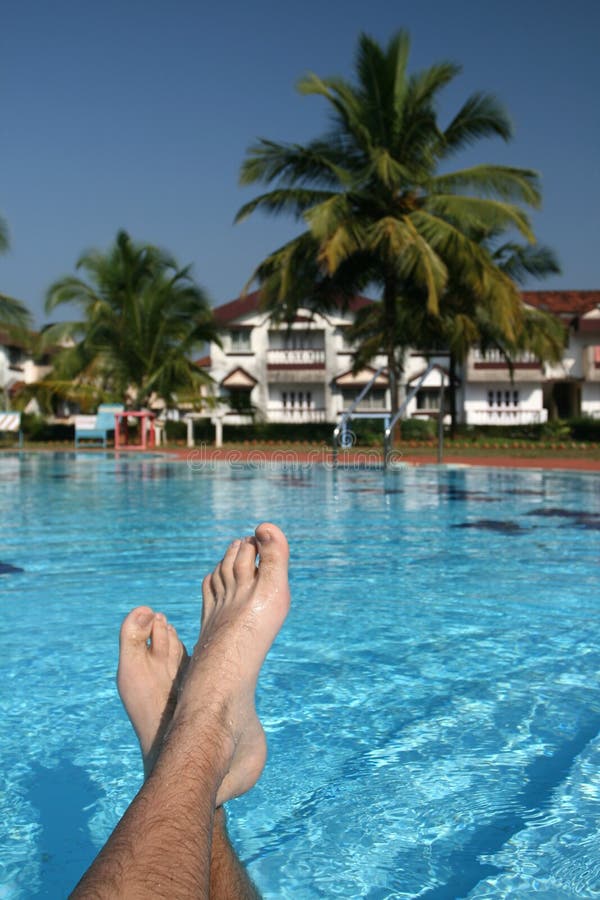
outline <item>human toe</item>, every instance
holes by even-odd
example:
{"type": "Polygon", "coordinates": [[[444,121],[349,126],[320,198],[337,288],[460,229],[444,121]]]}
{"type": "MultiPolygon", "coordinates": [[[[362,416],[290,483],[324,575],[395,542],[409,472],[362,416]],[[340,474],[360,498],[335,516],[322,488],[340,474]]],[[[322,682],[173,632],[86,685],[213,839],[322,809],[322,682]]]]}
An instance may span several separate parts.
{"type": "Polygon", "coordinates": [[[222,565],[220,562],[210,576],[210,586],[215,605],[222,602],[225,596],[225,586],[222,573],[222,565]]]}
{"type": "Polygon", "coordinates": [[[241,544],[240,540],[234,540],[229,546],[220,564],[220,574],[226,591],[232,591],[235,586],[234,565],[241,544]]]}
{"type": "Polygon", "coordinates": [[[158,657],[167,657],[169,650],[169,642],[168,623],[166,617],[161,613],[155,613],[151,628],[151,641],[150,648],[153,656],[158,657]]]}
{"type": "Polygon", "coordinates": [[[215,599],[212,586],[212,575],[207,573],[202,582],[202,600],[201,623],[202,625],[215,607],[215,599]]]}
{"type": "Polygon", "coordinates": [[[155,615],[154,611],[150,608],[146,606],[140,606],[132,610],[124,619],[120,631],[120,645],[121,651],[138,650],[146,649],[147,641],[151,636],[155,615]]]}
{"type": "Polygon", "coordinates": [[[252,581],[256,573],[256,560],[258,551],[256,539],[253,537],[246,537],[240,544],[233,565],[233,573],[235,577],[236,584],[243,585],[252,581]]]}
{"type": "Polygon", "coordinates": [[[274,524],[266,522],[259,525],[255,530],[257,546],[260,555],[259,578],[276,581],[283,579],[287,580],[287,573],[289,554],[287,539],[281,530],[274,524]]]}

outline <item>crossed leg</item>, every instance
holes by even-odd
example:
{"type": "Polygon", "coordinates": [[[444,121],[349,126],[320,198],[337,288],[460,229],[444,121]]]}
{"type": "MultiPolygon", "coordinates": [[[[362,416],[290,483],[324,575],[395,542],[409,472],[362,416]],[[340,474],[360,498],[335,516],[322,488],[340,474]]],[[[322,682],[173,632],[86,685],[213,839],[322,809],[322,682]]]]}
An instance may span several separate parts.
{"type": "Polygon", "coordinates": [[[227,839],[221,803],[248,790],[259,777],[266,759],[266,741],[254,707],[254,691],[262,662],[290,607],[287,574],[288,545],[281,530],[267,523],[256,528],[256,537],[234,542],[212,574],[204,578],[201,634],[191,659],[163,615],[141,606],[128,615],[121,629],[121,649],[118,678],[119,691],[140,742],[147,780],[101,853],[72,895],[78,897],[134,897],[157,896],[252,898],[257,896],[227,839]]]}

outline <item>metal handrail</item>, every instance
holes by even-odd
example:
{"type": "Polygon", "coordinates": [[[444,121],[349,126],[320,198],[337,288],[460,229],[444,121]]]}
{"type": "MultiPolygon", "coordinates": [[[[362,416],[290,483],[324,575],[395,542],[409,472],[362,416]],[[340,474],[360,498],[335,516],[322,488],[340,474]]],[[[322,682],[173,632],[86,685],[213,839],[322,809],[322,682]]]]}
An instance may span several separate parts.
{"type": "Polygon", "coordinates": [[[438,462],[442,462],[443,448],[444,387],[444,377],[446,373],[439,363],[430,362],[425,370],[408,393],[394,416],[390,418],[390,413],[362,413],[356,412],[357,407],[369,391],[386,366],[381,366],[361,391],[351,406],[341,414],[340,420],[333,433],[334,459],[336,461],[338,442],[345,450],[349,446],[347,438],[347,424],[353,418],[384,418],[384,467],[388,466],[391,450],[391,437],[395,425],[432,371],[438,370],[441,376],[440,385],[440,407],[438,417],[438,462]]]}
{"type": "Polygon", "coordinates": [[[385,425],[384,434],[384,467],[387,466],[391,450],[391,438],[395,424],[405,411],[408,405],[418,392],[430,373],[435,370],[439,371],[441,376],[440,383],[440,407],[438,417],[438,463],[442,463],[443,449],[443,428],[444,406],[444,377],[446,373],[441,365],[437,363],[430,362],[425,370],[419,378],[416,383],[406,396],[393,418],[385,425]]]}
{"type": "MultiPolygon", "coordinates": [[[[362,400],[366,395],[379,376],[386,367],[382,364],[369,381],[359,393],[357,397],[350,407],[342,413],[339,424],[334,428],[333,437],[334,447],[337,446],[337,442],[340,434],[345,435],[347,424],[352,418],[354,412],[362,400]]],[[[383,417],[379,414],[372,417],[378,418],[383,417]]]]}
{"type": "Polygon", "coordinates": [[[430,362],[425,371],[419,378],[416,384],[405,397],[397,412],[391,420],[385,430],[385,436],[387,440],[390,437],[395,424],[405,411],[408,405],[415,396],[430,373],[435,369],[441,369],[440,365],[430,362]]]}

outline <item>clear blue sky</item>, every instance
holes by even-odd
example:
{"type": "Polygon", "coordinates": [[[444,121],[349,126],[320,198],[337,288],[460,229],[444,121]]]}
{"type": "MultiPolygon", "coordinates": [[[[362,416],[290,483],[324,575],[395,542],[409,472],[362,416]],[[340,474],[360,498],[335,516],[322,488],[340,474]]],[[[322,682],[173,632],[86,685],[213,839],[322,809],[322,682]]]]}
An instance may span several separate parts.
{"type": "Polygon", "coordinates": [[[460,62],[464,71],[447,92],[442,118],[449,117],[468,94],[476,89],[494,92],[507,107],[515,123],[516,137],[508,146],[496,141],[479,144],[473,159],[536,168],[543,176],[544,206],[533,218],[538,239],[558,251],[564,273],[538,286],[580,289],[600,289],[600,4],[595,0],[487,0],[432,0],[420,4],[382,0],[309,0],[291,5],[283,0],[224,0],[220,4],[188,0],[52,0],[19,0],[3,6],[0,43],[0,211],[10,227],[11,251],[0,258],[0,291],[24,300],[42,323],[44,292],[54,279],[73,272],[77,256],[90,247],[106,248],[122,226],[136,239],[161,244],[183,264],[193,263],[195,277],[217,305],[237,296],[257,262],[292,233],[292,224],[255,217],[234,227],[235,211],[253,192],[238,187],[238,172],[246,147],[257,137],[303,141],[320,134],[325,121],[322,101],[295,92],[296,79],[310,69],[321,75],[350,75],[357,36],[362,29],[384,42],[400,26],[412,35],[412,68],[420,68],[445,58],[460,62]]]}

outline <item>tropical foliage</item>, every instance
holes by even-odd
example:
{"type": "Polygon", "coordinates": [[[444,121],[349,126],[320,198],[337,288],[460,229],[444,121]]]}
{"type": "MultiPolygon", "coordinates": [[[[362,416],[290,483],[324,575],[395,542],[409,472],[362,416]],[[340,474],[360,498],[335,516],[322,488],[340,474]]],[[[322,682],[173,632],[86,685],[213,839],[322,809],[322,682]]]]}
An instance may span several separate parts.
{"type": "Polygon", "coordinates": [[[383,349],[387,355],[394,412],[398,404],[398,387],[404,347],[429,344],[432,322],[443,339],[462,347],[479,339],[485,321],[508,350],[522,339],[525,318],[519,292],[511,273],[501,265],[482,236],[514,232],[532,244],[534,237],[526,209],[540,204],[539,178],[533,170],[484,164],[449,170],[450,161],[459,152],[485,137],[511,138],[512,130],[507,114],[493,95],[478,93],[469,96],[445,128],[438,123],[439,96],[461,70],[454,63],[442,62],[414,74],[408,72],[410,40],[402,30],[383,48],[365,34],[359,40],[354,82],[311,74],[299,81],[299,92],[324,98],[332,116],[327,133],[302,146],[262,139],[249,149],[240,174],[243,185],[263,184],[270,188],[243,206],[236,217],[241,220],[258,210],[274,215],[291,214],[303,223],[304,231],[268,256],[255,271],[265,306],[284,319],[292,317],[298,305],[324,309],[370,287],[378,290],[381,308],[366,313],[357,327],[365,327],[362,359],[383,349]]]}
{"type": "MultiPolygon", "coordinates": [[[[11,328],[26,329],[30,322],[30,314],[26,306],[20,301],[4,294],[0,292],[0,323],[11,328]]],[[[5,221],[0,216],[0,253],[6,252],[9,247],[9,243],[8,228],[5,221]]]]}
{"type": "Polygon", "coordinates": [[[59,280],[49,288],[46,301],[47,313],[66,303],[79,307],[82,315],[78,320],[51,326],[44,333],[45,345],[68,344],[58,355],[46,387],[71,398],[97,402],[101,398],[119,399],[131,407],[145,406],[152,398],[160,398],[169,408],[176,396],[200,404],[200,386],[208,379],[191,360],[190,354],[207,341],[217,339],[212,311],[205,293],[192,279],[189,268],[180,268],[172,256],[151,244],[135,243],[125,231],[120,231],[113,246],[106,252],[93,250],[82,255],[76,266],[86,277],[70,276],[59,280]]]}
{"type": "MultiPolygon", "coordinates": [[[[396,359],[401,368],[405,353],[411,346],[427,354],[449,352],[449,382],[450,404],[453,432],[456,424],[455,388],[457,381],[457,366],[465,363],[470,350],[476,346],[484,353],[491,349],[499,350],[511,371],[520,354],[528,352],[545,361],[558,362],[562,357],[566,334],[563,324],[551,315],[528,306],[522,306],[520,326],[514,336],[508,336],[496,322],[494,305],[470,291],[468,286],[450,277],[438,315],[433,315],[427,310],[422,290],[410,285],[397,299],[396,359]]],[[[554,253],[549,247],[525,245],[515,242],[497,243],[498,234],[481,235],[477,238],[501,271],[519,285],[528,277],[543,278],[561,271],[554,253]]],[[[387,340],[385,309],[380,301],[358,311],[354,323],[348,330],[348,338],[359,345],[354,362],[355,371],[359,370],[384,348],[387,340]]]]}

